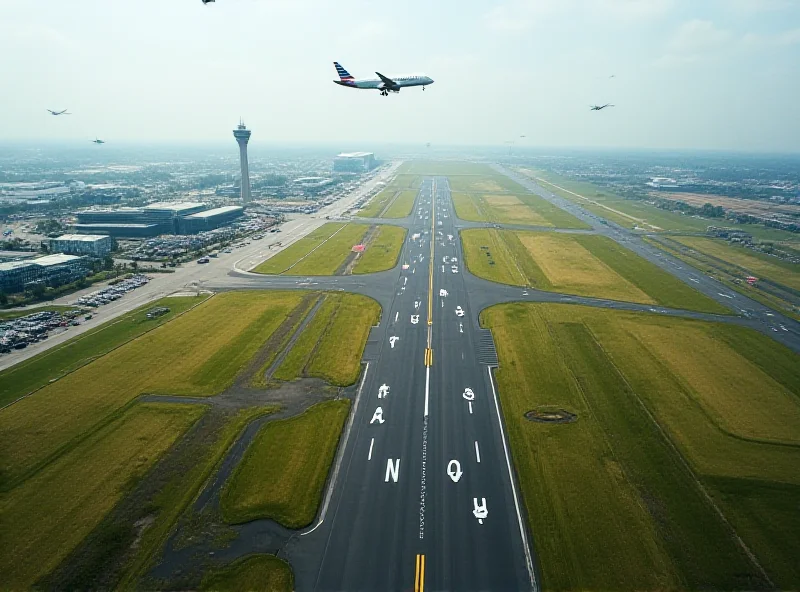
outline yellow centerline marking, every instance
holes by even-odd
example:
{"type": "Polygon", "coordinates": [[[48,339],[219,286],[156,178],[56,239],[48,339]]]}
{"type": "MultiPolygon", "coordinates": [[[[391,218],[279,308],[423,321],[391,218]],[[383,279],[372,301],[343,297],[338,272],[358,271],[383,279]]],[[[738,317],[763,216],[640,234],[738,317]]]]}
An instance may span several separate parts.
{"type": "Polygon", "coordinates": [[[417,554],[416,557],[415,575],[414,592],[424,592],[425,566],[425,554],[417,554]]]}
{"type": "Polygon", "coordinates": [[[433,279],[435,259],[435,225],[436,221],[435,212],[435,204],[436,186],[435,179],[432,183],[431,196],[431,224],[430,247],[429,278],[428,303],[428,316],[427,323],[428,327],[427,342],[427,347],[425,355],[425,366],[432,366],[433,359],[432,344],[433,305],[433,279]]]}

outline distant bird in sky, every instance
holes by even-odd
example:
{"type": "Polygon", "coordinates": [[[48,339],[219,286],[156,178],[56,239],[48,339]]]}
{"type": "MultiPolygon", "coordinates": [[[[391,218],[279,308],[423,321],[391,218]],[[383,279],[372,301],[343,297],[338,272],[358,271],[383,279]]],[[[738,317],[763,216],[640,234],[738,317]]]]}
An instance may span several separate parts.
{"type": "Polygon", "coordinates": [[[90,140],[90,142],[97,144],[104,144],[105,142],[104,140],[98,139],[97,138],[94,140],[90,140]]]}
{"type": "Polygon", "coordinates": [[[527,136],[523,135],[518,136],[521,138],[525,138],[527,136]]]}
{"type": "Polygon", "coordinates": [[[610,78],[615,78],[615,74],[613,74],[608,77],[610,78]]]}
{"type": "Polygon", "coordinates": [[[589,110],[597,111],[601,110],[607,107],[613,107],[616,105],[610,104],[599,105],[592,105],[589,110]]]}
{"type": "Polygon", "coordinates": [[[210,2],[215,2],[215,0],[202,0],[203,4],[205,5],[209,3],[210,2]]]}
{"type": "Polygon", "coordinates": [[[55,116],[64,115],[69,115],[72,113],[68,113],[66,108],[65,110],[59,111],[55,111],[48,109],[47,109],[51,114],[55,116]]]}

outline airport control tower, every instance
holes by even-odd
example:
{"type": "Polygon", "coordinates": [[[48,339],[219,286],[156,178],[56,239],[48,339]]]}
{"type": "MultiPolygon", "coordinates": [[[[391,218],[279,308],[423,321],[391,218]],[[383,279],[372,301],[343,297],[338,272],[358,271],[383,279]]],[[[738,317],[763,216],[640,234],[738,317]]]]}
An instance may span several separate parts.
{"type": "Polygon", "coordinates": [[[251,192],[249,174],[248,158],[247,153],[247,145],[252,132],[247,129],[242,119],[236,129],[232,131],[240,149],[241,177],[241,195],[242,203],[249,203],[251,200],[251,192]]]}

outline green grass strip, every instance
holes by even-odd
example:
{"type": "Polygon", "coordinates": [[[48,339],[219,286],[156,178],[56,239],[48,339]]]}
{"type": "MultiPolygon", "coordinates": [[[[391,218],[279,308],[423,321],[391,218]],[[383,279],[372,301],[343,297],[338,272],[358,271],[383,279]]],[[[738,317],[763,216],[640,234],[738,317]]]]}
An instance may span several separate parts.
{"type": "Polygon", "coordinates": [[[224,520],[234,524],[265,518],[272,519],[289,528],[299,528],[309,525],[314,519],[322,497],[323,489],[349,409],[350,401],[345,398],[316,404],[299,416],[266,424],[259,432],[222,492],[220,504],[224,520]]]}

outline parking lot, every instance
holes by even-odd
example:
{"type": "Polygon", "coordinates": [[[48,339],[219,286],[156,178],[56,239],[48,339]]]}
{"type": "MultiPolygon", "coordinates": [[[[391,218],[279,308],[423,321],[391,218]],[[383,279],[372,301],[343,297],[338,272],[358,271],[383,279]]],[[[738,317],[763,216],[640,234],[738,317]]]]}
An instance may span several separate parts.
{"type": "Polygon", "coordinates": [[[38,312],[0,323],[0,354],[8,354],[14,349],[24,349],[29,345],[47,339],[51,334],[65,331],[70,326],[77,326],[81,324],[81,319],[85,314],[82,310],[76,309],[63,312],[49,311],[38,312]]]}
{"type": "Polygon", "coordinates": [[[151,279],[145,275],[137,274],[96,291],[88,294],[81,297],[76,300],[76,304],[95,308],[109,303],[120,298],[125,294],[148,283],[151,279]]]}

